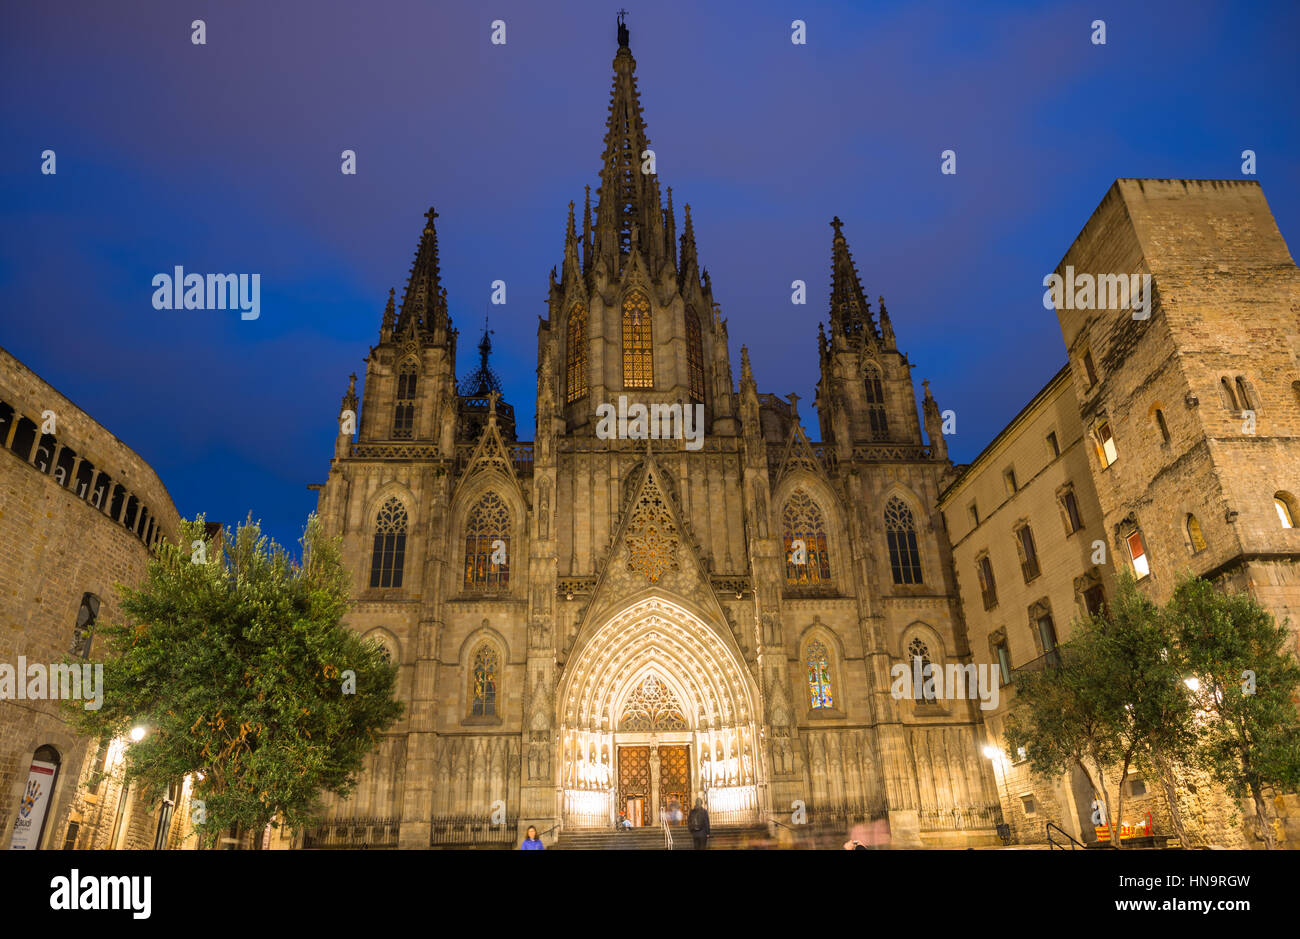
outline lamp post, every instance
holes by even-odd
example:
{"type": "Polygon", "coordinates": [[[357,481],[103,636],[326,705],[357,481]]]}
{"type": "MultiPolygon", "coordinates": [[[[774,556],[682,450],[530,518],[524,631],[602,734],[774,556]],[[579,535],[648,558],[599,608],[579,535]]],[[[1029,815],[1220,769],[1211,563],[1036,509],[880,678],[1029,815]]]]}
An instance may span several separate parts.
{"type": "MultiPolygon", "coordinates": [[[[1010,813],[1011,807],[1009,791],[1006,785],[1004,758],[1001,749],[989,744],[983,747],[983,754],[992,761],[996,780],[999,775],[999,769],[1002,769],[1001,778],[1001,787],[1006,797],[1007,812],[1010,813]]],[[[1004,819],[1004,824],[1009,825],[1004,819]]]]}

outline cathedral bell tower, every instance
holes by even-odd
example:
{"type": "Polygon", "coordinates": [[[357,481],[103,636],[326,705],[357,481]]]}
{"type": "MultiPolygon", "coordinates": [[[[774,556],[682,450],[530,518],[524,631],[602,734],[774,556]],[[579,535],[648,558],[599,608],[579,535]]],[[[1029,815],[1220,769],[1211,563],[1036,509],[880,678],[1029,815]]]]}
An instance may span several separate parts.
{"type": "Polygon", "coordinates": [[[685,206],[683,229],[678,240],[671,188],[662,202],[655,158],[642,113],[627,27],[620,17],[612,88],[595,209],[588,186],[577,226],[574,203],[570,202],[560,271],[551,270],[547,319],[539,326],[539,368],[555,407],[553,415],[544,415],[539,401],[539,436],[552,429],[543,421],[556,420],[555,433],[594,435],[597,407],[626,395],[628,402],[702,404],[710,433],[737,433],[725,322],[713,297],[708,273],[699,267],[690,205],[685,206]]]}
{"type": "Polygon", "coordinates": [[[819,326],[820,375],[816,398],[822,441],[833,445],[840,460],[851,460],[854,447],[884,444],[918,446],[923,443],[908,358],[897,349],[893,327],[881,296],[878,319],[872,314],[838,216],[832,220],[833,235],[829,341],[819,326]]]}

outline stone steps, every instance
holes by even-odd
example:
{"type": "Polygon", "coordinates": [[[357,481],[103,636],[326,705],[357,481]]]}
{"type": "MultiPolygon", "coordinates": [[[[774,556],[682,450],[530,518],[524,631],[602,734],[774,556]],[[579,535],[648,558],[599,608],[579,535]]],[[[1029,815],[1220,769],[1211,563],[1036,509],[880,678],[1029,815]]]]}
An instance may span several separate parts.
{"type": "MultiPolygon", "coordinates": [[[[561,834],[553,848],[562,850],[667,850],[663,826],[648,826],[625,831],[603,829],[567,831],[561,834]]],[[[767,841],[766,828],[759,827],[714,829],[709,846],[710,850],[725,850],[749,847],[754,841],[767,841]]],[[[671,827],[672,850],[694,850],[690,832],[684,825],[671,827]]]]}

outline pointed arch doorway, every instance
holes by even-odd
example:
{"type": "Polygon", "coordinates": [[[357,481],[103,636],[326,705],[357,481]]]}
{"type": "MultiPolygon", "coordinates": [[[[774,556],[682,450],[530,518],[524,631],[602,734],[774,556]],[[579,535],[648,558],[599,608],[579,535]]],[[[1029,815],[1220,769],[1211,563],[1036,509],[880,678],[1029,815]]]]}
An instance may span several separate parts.
{"type": "Polygon", "coordinates": [[[682,605],[657,595],[632,604],[582,636],[558,688],[559,784],[563,825],[567,828],[612,827],[622,811],[637,825],[658,825],[661,810],[677,810],[683,819],[697,797],[703,799],[716,823],[751,824],[759,819],[759,775],[761,768],[757,730],[757,690],[741,658],[721,633],[682,605]]]}

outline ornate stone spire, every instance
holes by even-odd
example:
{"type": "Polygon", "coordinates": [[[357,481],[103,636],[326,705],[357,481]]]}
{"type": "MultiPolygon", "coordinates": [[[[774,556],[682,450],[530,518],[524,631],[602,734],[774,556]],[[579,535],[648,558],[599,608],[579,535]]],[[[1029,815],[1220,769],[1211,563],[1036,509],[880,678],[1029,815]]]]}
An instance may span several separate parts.
{"type": "Polygon", "coordinates": [[[394,331],[395,315],[395,303],[394,299],[395,293],[394,289],[390,287],[388,298],[382,320],[381,325],[381,342],[386,342],[391,340],[394,331]]]}
{"type": "Polygon", "coordinates": [[[663,239],[663,223],[657,174],[642,172],[650,145],[642,112],[635,77],[635,62],[628,45],[628,30],[620,13],[618,27],[619,47],[613,61],[614,75],[604,146],[594,240],[597,263],[605,260],[611,273],[618,276],[631,250],[631,234],[634,223],[640,226],[642,248],[652,272],[657,271],[666,255],[663,239]]]}
{"type": "Polygon", "coordinates": [[[438,215],[432,206],[425,215],[426,219],[396,324],[396,331],[400,333],[415,328],[430,332],[447,327],[446,294],[440,283],[440,276],[436,229],[433,221],[438,215]]]}
{"type": "Polygon", "coordinates": [[[698,260],[694,230],[690,204],[688,202],[684,207],[684,222],[678,268],[683,280],[692,277],[698,279],[698,260]]]}
{"type": "Polygon", "coordinates": [[[582,264],[584,273],[590,270],[592,252],[591,201],[591,188],[589,184],[585,188],[585,194],[583,218],[582,249],[582,264]]]}
{"type": "Polygon", "coordinates": [[[883,348],[888,351],[896,351],[896,339],[890,318],[888,314],[883,296],[878,297],[879,305],[879,322],[883,348]]]}
{"type": "Polygon", "coordinates": [[[924,397],[922,406],[926,430],[932,450],[933,458],[940,461],[948,460],[946,441],[942,431],[942,419],[937,403],[931,394],[929,381],[925,379],[922,383],[924,388],[924,397]]]}
{"type": "Polygon", "coordinates": [[[875,336],[875,329],[859,276],[848,245],[843,233],[841,220],[836,216],[831,223],[834,232],[832,252],[832,279],[830,305],[832,337],[841,334],[851,341],[869,335],[875,336]]]}

